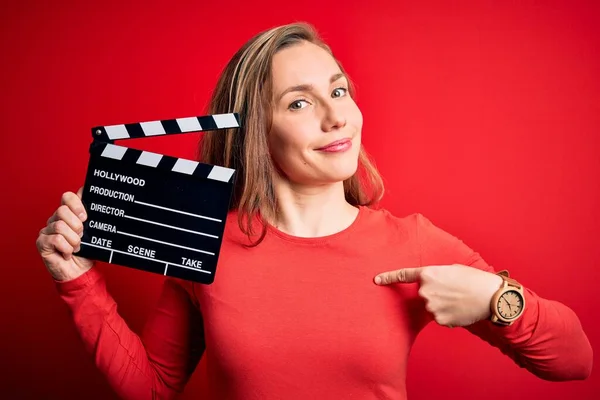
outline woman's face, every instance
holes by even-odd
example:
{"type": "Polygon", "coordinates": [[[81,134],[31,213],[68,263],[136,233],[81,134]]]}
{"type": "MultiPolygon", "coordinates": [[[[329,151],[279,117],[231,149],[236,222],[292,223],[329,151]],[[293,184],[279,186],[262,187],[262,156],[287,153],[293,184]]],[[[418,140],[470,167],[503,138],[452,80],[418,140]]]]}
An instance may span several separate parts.
{"type": "Polygon", "coordinates": [[[269,144],[272,157],[281,173],[292,183],[302,185],[320,185],[342,181],[352,176],[356,171],[361,141],[362,115],[356,104],[349,94],[348,82],[332,56],[323,49],[310,43],[305,42],[282,50],[274,56],[272,68],[273,76],[273,125],[269,137],[269,144]]]}

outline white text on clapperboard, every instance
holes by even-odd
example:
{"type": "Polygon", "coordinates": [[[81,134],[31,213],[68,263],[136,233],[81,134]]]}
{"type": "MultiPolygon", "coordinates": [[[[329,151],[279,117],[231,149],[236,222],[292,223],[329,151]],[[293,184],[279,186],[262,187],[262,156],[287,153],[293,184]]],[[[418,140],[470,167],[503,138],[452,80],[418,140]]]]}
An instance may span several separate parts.
{"type": "Polygon", "coordinates": [[[121,182],[132,184],[143,187],[145,184],[145,180],[143,179],[131,177],[116,173],[95,169],[94,172],[94,176],[116,181],[121,182]]]}
{"type": "MultiPolygon", "coordinates": [[[[106,179],[138,186],[142,187],[146,184],[144,179],[133,177],[111,172],[95,169],[94,176],[106,179]]],[[[126,201],[134,202],[134,195],[114,190],[99,187],[92,185],[89,192],[99,195],[126,201]]],[[[124,218],[125,210],[100,204],[92,203],[90,206],[91,210],[124,218]]],[[[127,252],[154,259],[156,255],[156,251],[138,246],[128,245],[127,252]]],[[[96,229],[113,233],[118,233],[116,226],[106,223],[92,220],[88,223],[90,227],[96,229]]],[[[112,248],[112,240],[92,236],[91,243],[108,248],[112,248]]],[[[196,268],[201,268],[202,262],[181,256],[183,265],[196,268]]]]}
{"type": "MultiPolygon", "coordinates": [[[[116,173],[95,169],[94,172],[94,176],[106,179],[130,184],[142,187],[145,185],[145,180],[143,179],[131,177],[116,173]]],[[[90,192],[96,194],[130,202],[134,202],[134,195],[104,188],[97,187],[92,185],[90,188],[90,192]]]]}

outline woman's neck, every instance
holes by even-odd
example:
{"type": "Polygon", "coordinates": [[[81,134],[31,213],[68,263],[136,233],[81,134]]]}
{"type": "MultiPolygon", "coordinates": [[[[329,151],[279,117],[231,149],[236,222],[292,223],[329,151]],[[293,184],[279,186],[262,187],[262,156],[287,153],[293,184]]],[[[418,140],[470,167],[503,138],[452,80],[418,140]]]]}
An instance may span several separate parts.
{"type": "Polygon", "coordinates": [[[275,194],[278,203],[279,213],[269,222],[278,229],[287,234],[299,237],[318,237],[330,235],[343,230],[350,226],[357,217],[358,209],[347,202],[345,198],[343,182],[327,185],[309,187],[296,185],[281,181],[275,183],[275,194]]]}

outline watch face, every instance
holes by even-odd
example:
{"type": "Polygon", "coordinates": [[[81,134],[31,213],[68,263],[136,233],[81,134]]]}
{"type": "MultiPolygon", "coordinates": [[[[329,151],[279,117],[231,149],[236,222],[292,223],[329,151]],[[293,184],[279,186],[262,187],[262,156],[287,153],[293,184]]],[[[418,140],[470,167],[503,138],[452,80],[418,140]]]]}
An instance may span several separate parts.
{"type": "Polygon", "coordinates": [[[505,319],[508,320],[518,317],[523,309],[523,300],[522,295],[518,292],[513,290],[509,290],[502,294],[499,299],[497,305],[497,309],[500,316],[505,319]]]}

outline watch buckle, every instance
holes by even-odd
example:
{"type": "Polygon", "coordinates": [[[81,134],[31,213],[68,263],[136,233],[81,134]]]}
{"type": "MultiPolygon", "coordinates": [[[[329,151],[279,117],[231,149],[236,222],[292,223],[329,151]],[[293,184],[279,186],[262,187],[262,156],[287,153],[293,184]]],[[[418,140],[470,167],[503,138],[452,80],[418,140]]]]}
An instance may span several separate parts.
{"type": "Polygon", "coordinates": [[[507,270],[501,270],[496,273],[496,275],[507,277],[509,277],[509,271],[507,270]]]}

